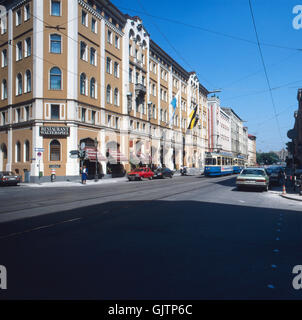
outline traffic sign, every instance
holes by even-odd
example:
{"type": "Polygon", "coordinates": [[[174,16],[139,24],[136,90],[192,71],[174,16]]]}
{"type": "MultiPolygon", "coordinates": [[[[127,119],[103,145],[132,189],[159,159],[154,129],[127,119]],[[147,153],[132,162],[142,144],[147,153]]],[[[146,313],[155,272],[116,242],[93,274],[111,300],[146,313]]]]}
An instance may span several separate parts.
{"type": "Polygon", "coordinates": [[[82,142],[80,146],[81,150],[83,150],[84,149],[86,145],[85,146],[85,142],[82,142]]]}
{"type": "Polygon", "coordinates": [[[35,148],[34,150],[37,152],[44,152],[45,151],[44,148],[35,148]]]}

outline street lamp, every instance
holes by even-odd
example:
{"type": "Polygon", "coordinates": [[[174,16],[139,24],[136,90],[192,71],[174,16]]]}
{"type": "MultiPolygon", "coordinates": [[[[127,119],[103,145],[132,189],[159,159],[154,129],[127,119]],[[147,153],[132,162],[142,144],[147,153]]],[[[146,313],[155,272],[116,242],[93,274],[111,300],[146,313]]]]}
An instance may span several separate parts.
{"type": "Polygon", "coordinates": [[[94,143],[94,144],[96,151],[96,159],[95,174],[95,182],[99,181],[98,180],[98,175],[97,171],[98,165],[98,158],[97,154],[98,150],[97,149],[98,145],[98,141],[97,138],[95,138],[94,143]]]}

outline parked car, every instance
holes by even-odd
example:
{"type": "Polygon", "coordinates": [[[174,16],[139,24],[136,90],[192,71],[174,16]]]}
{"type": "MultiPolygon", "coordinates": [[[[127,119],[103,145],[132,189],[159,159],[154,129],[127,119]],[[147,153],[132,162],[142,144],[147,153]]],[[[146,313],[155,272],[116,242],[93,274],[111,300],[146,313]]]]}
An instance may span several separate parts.
{"type": "Polygon", "coordinates": [[[163,179],[167,177],[172,178],[174,173],[173,172],[173,171],[168,168],[159,168],[154,171],[154,178],[161,178],[163,179]]]}
{"type": "Polygon", "coordinates": [[[265,168],[244,168],[239,175],[236,180],[237,189],[240,190],[244,188],[264,189],[262,190],[267,191],[268,191],[269,187],[269,177],[267,173],[265,168]]]}
{"type": "Polygon", "coordinates": [[[140,168],[133,169],[131,172],[130,171],[127,175],[129,181],[141,180],[145,178],[147,179],[147,178],[151,180],[154,176],[154,173],[150,168],[146,167],[142,167],[140,168]]]}
{"type": "Polygon", "coordinates": [[[0,171],[0,185],[19,185],[17,184],[21,182],[21,177],[17,175],[16,176],[13,172],[7,171],[0,171]]]}
{"type": "Polygon", "coordinates": [[[279,166],[272,166],[266,169],[268,173],[269,177],[270,184],[276,184],[280,185],[283,183],[284,177],[284,171],[283,167],[279,166]]]}

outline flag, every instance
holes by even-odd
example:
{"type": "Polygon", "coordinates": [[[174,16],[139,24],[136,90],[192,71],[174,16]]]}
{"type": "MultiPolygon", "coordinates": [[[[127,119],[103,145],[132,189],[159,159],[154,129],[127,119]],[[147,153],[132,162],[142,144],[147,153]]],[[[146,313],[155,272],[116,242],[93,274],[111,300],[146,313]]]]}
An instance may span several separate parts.
{"type": "Polygon", "coordinates": [[[170,126],[173,122],[173,121],[175,114],[179,99],[179,91],[178,91],[170,103],[172,105],[173,111],[172,116],[170,118],[170,124],[169,122],[170,126]]]}
{"type": "Polygon", "coordinates": [[[192,111],[189,116],[190,122],[188,128],[188,130],[193,129],[196,125],[199,119],[199,117],[197,113],[197,105],[192,111]]]}

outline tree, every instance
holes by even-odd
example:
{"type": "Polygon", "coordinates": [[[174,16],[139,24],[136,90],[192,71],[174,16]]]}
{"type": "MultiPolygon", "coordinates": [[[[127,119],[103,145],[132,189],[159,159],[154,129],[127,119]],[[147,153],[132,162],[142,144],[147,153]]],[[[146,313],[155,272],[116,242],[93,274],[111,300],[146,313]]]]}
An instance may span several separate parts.
{"type": "Polygon", "coordinates": [[[270,153],[257,153],[256,155],[257,159],[257,163],[267,165],[271,165],[275,163],[280,162],[280,160],[277,154],[273,152],[268,152],[270,153]]]}

